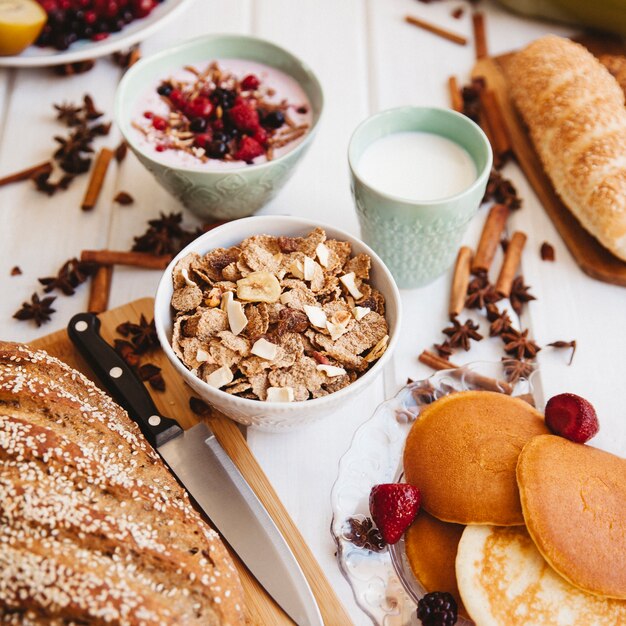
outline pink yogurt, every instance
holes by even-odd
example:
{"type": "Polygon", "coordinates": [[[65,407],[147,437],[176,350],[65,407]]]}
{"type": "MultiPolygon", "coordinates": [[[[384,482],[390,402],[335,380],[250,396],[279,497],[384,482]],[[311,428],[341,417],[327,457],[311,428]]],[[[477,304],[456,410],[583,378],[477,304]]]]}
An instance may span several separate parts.
{"type": "MultiPolygon", "coordinates": [[[[215,59],[222,71],[231,73],[239,80],[252,73],[258,77],[263,87],[273,89],[275,93],[272,97],[265,98],[269,103],[276,104],[286,100],[289,105],[288,114],[291,120],[297,125],[305,124],[312,125],[312,114],[310,101],[301,85],[292,77],[278,69],[257,62],[240,59],[215,59]],[[296,110],[300,107],[305,107],[306,112],[302,113],[296,110]]],[[[159,152],[156,143],[134,127],[132,131],[140,148],[154,159],[172,167],[182,167],[195,169],[230,170],[248,166],[243,161],[227,161],[212,158],[204,162],[183,150],[169,149],[159,152]]],[[[170,79],[194,83],[196,78],[193,73],[181,68],[155,83],[137,103],[131,118],[149,130],[151,122],[143,117],[144,112],[148,111],[167,119],[170,110],[166,102],[158,95],[156,90],[163,80],[170,79]]],[[[294,149],[306,138],[306,132],[303,136],[274,151],[273,160],[294,149]]],[[[266,155],[261,155],[253,160],[254,165],[267,162],[266,155]]],[[[194,64],[195,68],[202,71],[211,61],[204,64],[194,64]]]]}

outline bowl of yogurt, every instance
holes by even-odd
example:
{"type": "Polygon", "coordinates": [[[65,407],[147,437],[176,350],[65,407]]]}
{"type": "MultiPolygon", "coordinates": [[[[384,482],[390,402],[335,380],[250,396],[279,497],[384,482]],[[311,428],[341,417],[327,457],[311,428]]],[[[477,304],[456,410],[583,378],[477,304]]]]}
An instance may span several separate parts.
{"type": "Polygon", "coordinates": [[[313,72],[301,61],[287,51],[267,41],[247,36],[231,35],[211,35],[194,39],[142,60],[129,69],[120,83],[116,96],[115,116],[124,138],[141,163],[151,172],[159,184],[203,220],[228,220],[251,215],[273,198],[287,181],[313,140],[323,107],[322,89],[313,72]]]}

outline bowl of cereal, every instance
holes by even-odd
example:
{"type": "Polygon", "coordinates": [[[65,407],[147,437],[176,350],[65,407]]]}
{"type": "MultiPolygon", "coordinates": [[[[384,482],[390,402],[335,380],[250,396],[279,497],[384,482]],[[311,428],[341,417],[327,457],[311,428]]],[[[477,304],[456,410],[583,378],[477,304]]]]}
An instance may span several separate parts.
{"type": "Polygon", "coordinates": [[[229,222],[202,235],[179,253],[168,266],[159,284],[155,301],[155,325],[163,350],[179,374],[200,397],[237,422],[265,430],[278,431],[312,422],[339,408],[369,385],[384,367],[398,341],[402,305],[396,283],[382,261],[366,244],[344,231],[300,218],[281,216],[257,216],[229,222]]]}
{"type": "Polygon", "coordinates": [[[323,107],[322,89],[311,69],[290,53],[270,42],[248,36],[232,35],[207,35],[186,42],[139,61],[126,72],[117,90],[115,109],[116,120],[126,141],[141,162],[162,186],[202,219],[211,220],[233,219],[250,215],[267,203],[283,186],[312,142],[323,107]]]}

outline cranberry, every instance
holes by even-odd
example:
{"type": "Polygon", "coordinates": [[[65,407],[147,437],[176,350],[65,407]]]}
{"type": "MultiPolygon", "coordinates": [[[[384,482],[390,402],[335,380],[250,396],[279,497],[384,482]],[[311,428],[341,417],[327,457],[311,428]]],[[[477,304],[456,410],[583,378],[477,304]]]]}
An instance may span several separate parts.
{"type": "Polygon", "coordinates": [[[104,10],[104,15],[109,18],[115,18],[117,15],[119,10],[119,6],[116,0],[109,0],[104,10]]]}
{"type": "Polygon", "coordinates": [[[155,150],[158,152],[164,152],[166,149],[165,145],[159,144],[157,146],[156,144],[155,150]]]}
{"type": "Polygon", "coordinates": [[[209,117],[213,110],[213,105],[209,99],[202,96],[198,96],[188,103],[185,109],[185,113],[189,118],[202,117],[209,117]]]}
{"type": "Polygon", "coordinates": [[[152,119],[152,124],[155,129],[160,131],[164,131],[167,127],[167,122],[164,118],[155,115],[152,119]]]}
{"type": "Polygon", "coordinates": [[[94,24],[97,20],[97,15],[94,11],[90,10],[92,11],[86,11],[84,15],[84,21],[88,24],[94,24]]]}
{"type": "Polygon", "coordinates": [[[109,34],[108,32],[101,32],[93,35],[91,39],[96,42],[108,38],[109,34]]]}
{"type": "Polygon", "coordinates": [[[207,133],[203,134],[198,134],[194,139],[194,145],[198,147],[206,149],[208,144],[212,141],[211,135],[207,133]]]}
{"type": "Polygon", "coordinates": [[[177,90],[178,89],[174,89],[170,92],[169,97],[174,107],[180,109],[184,107],[186,103],[186,101],[181,91],[177,90]]]}
{"type": "Polygon", "coordinates": [[[250,75],[245,76],[241,83],[241,88],[246,91],[253,91],[259,88],[260,82],[257,76],[252,74],[248,74],[250,75]]]}
{"type": "Polygon", "coordinates": [[[152,119],[153,117],[153,113],[150,111],[145,111],[143,114],[144,118],[148,119],[152,119]]]}
{"type": "Polygon", "coordinates": [[[136,18],[141,18],[145,17],[150,14],[153,9],[157,4],[152,0],[133,0],[132,5],[132,9],[136,18]]]}

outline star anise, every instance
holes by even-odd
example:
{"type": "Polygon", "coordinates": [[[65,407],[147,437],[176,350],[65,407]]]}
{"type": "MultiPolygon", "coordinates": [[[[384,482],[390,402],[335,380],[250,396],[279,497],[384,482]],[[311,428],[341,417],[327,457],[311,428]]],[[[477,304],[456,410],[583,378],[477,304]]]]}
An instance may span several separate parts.
{"type": "Polygon", "coordinates": [[[140,362],[140,357],[132,344],[128,341],[119,339],[114,339],[114,348],[127,365],[134,369],[138,367],[140,362]]]}
{"type": "Polygon", "coordinates": [[[531,362],[523,360],[504,357],[502,359],[504,372],[508,382],[514,384],[519,381],[520,378],[528,379],[535,369],[535,365],[531,362]]]}
{"type": "Polygon", "coordinates": [[[24,302],[21,308],[12,316],[20,321],[33,320],[39,326],[51,319],[51,315],[55,312],[51,305],[57,297],[51,296],[40,299],[37,293],[33,293],[30,302],[24,302]]]}
{"type": "Polygon", "coordinates": [[[502,299],[496,292],[494,287],[489,282],[485,275],[479,275],[470,281],[467,291],[468,295],[465,303],[465,307],[471,309],[484,309],[488,304],[492,304],[502,299]]]}
{"type": "Polygon", "coordinates": [[[504,349],[506,353],[511,355],[518,359],[527,358],[533,359],[541,349],[533,340],[528,337],[529,330],[520,331],[511,328],[507,331],[501,334],[501,338],[505,344],[504,349]]]}
{"type": "Polygon", "coordinates": [[[517,191],[511,181],[505,178],[496,170],[492,168],[488,181],[482,203],[492,200],[498,203],[503,204],[511,210],[515,210],[521,207],[522,202],[517,193],[517,191]]]}
{"type": "Polygon", "coordinates": [[[571,341],[557,341],[547,344],[548,346],[553,347],[558,349],[571,348],[572,352],[568,364],[570,366],[573,360],[577,345],[576,339],[571,341]]]}
{"type": "Polygon", "coordinates": [[[532,300],[536,300],[536,297],[527,292],[531,288],[524,284],[523,276],[520,275],[515,278],[513,282],[509,299],[512,307],[517,314],[520,315],[523,307],[523,304],[532,300]]]}
{"type": "Polygon", "coordinates": [[[150,254],[159,255],[173,254],[177,253],[177,248],[175,240],[164,229],[158,230],[154,228],[150,228],[142,235],[134,238],[134,243],[132,247],[132,251],[150,253],[150,254]]]}
{"type": "Polygon", "coordinates": [[[159,391],[165,391],[165,382],[161,373],[161,368],[151,363],[147,363],[140,366],[138,370],[138,374],[141,380],[149,383],[152,388],[159,391]]]}
{"type": "Polygon", "coordinates": [[[156,348],[160,345],[156,331],[154,320],[148,322],[144,315],[142,314],[138,323],[136,324],[129,321],[120,324],[116,329],[120,335],[130,338],[130,342],[138,354],[142,354],[151,349],[156,348]]]}
{"type": "Polygon", "coordinates": [[[358,547],[377,552],[381,552],[385,549],[387,545],[378,529],[374,527],[373,521],[368,516],[361,520],[350,516],[347,521],[351,529],[343,534],[346,539],[358,547]]]}
{"type": "Polygon", "coordinates": [[[435,348],[439,356],[448,359],[454,352],[453,348],[450,345],[449,341],[447,340],[439,344],[434,344],[434,348],[435,348]]]}
{"type": "Polygon", "coordinates": [[[44,290],[47,294],[56,289],[69,296],[74,294],[76,288],[94,274],[97,269],[97,264],[80,261],[76,258],[72,258],[64,263],[59,270],[56,276],[52,277],[38,278],[39,282],[45,287],[44,290]]]}
{"type": "Polygon", "coordinates": [[[64,122],[68,126],[72,127],[83,123],[83,119],[81,114],[83,111],[83,106],[77,106],[73,104],[65,102],[61,104],[55,104],[53,105],[57,112],[57,120],[64,122]]]}
{"type": "Polygon", "coordinates": [[[490,322],[490,336],[497,336],[507,331],[511,328],[511,323],[512,323],[507,310],[500,312],[495,304],[487,304],[486,311],[487,318],[490,322]]]}
{"type": "Polygon", "coordinates": [[[448,343],[453,348],[462,348],[467,352],[470,348],[470,340],[481,341],[483,337],[478,331],[479,326],[470,319],[466,320],[462,325],[456,317],[450,321],[452,321],[452,326],[445,328],[442,332],[449,337],[448,343]]]}
{"type": "Polygon", "coordinates": [[[85,114],[86,120],[94,120],[100,118],[103,114],[102,112],[98,111],[95,105],[93,98],[88,94],[83,95],[83,107],[85,114]]]}

